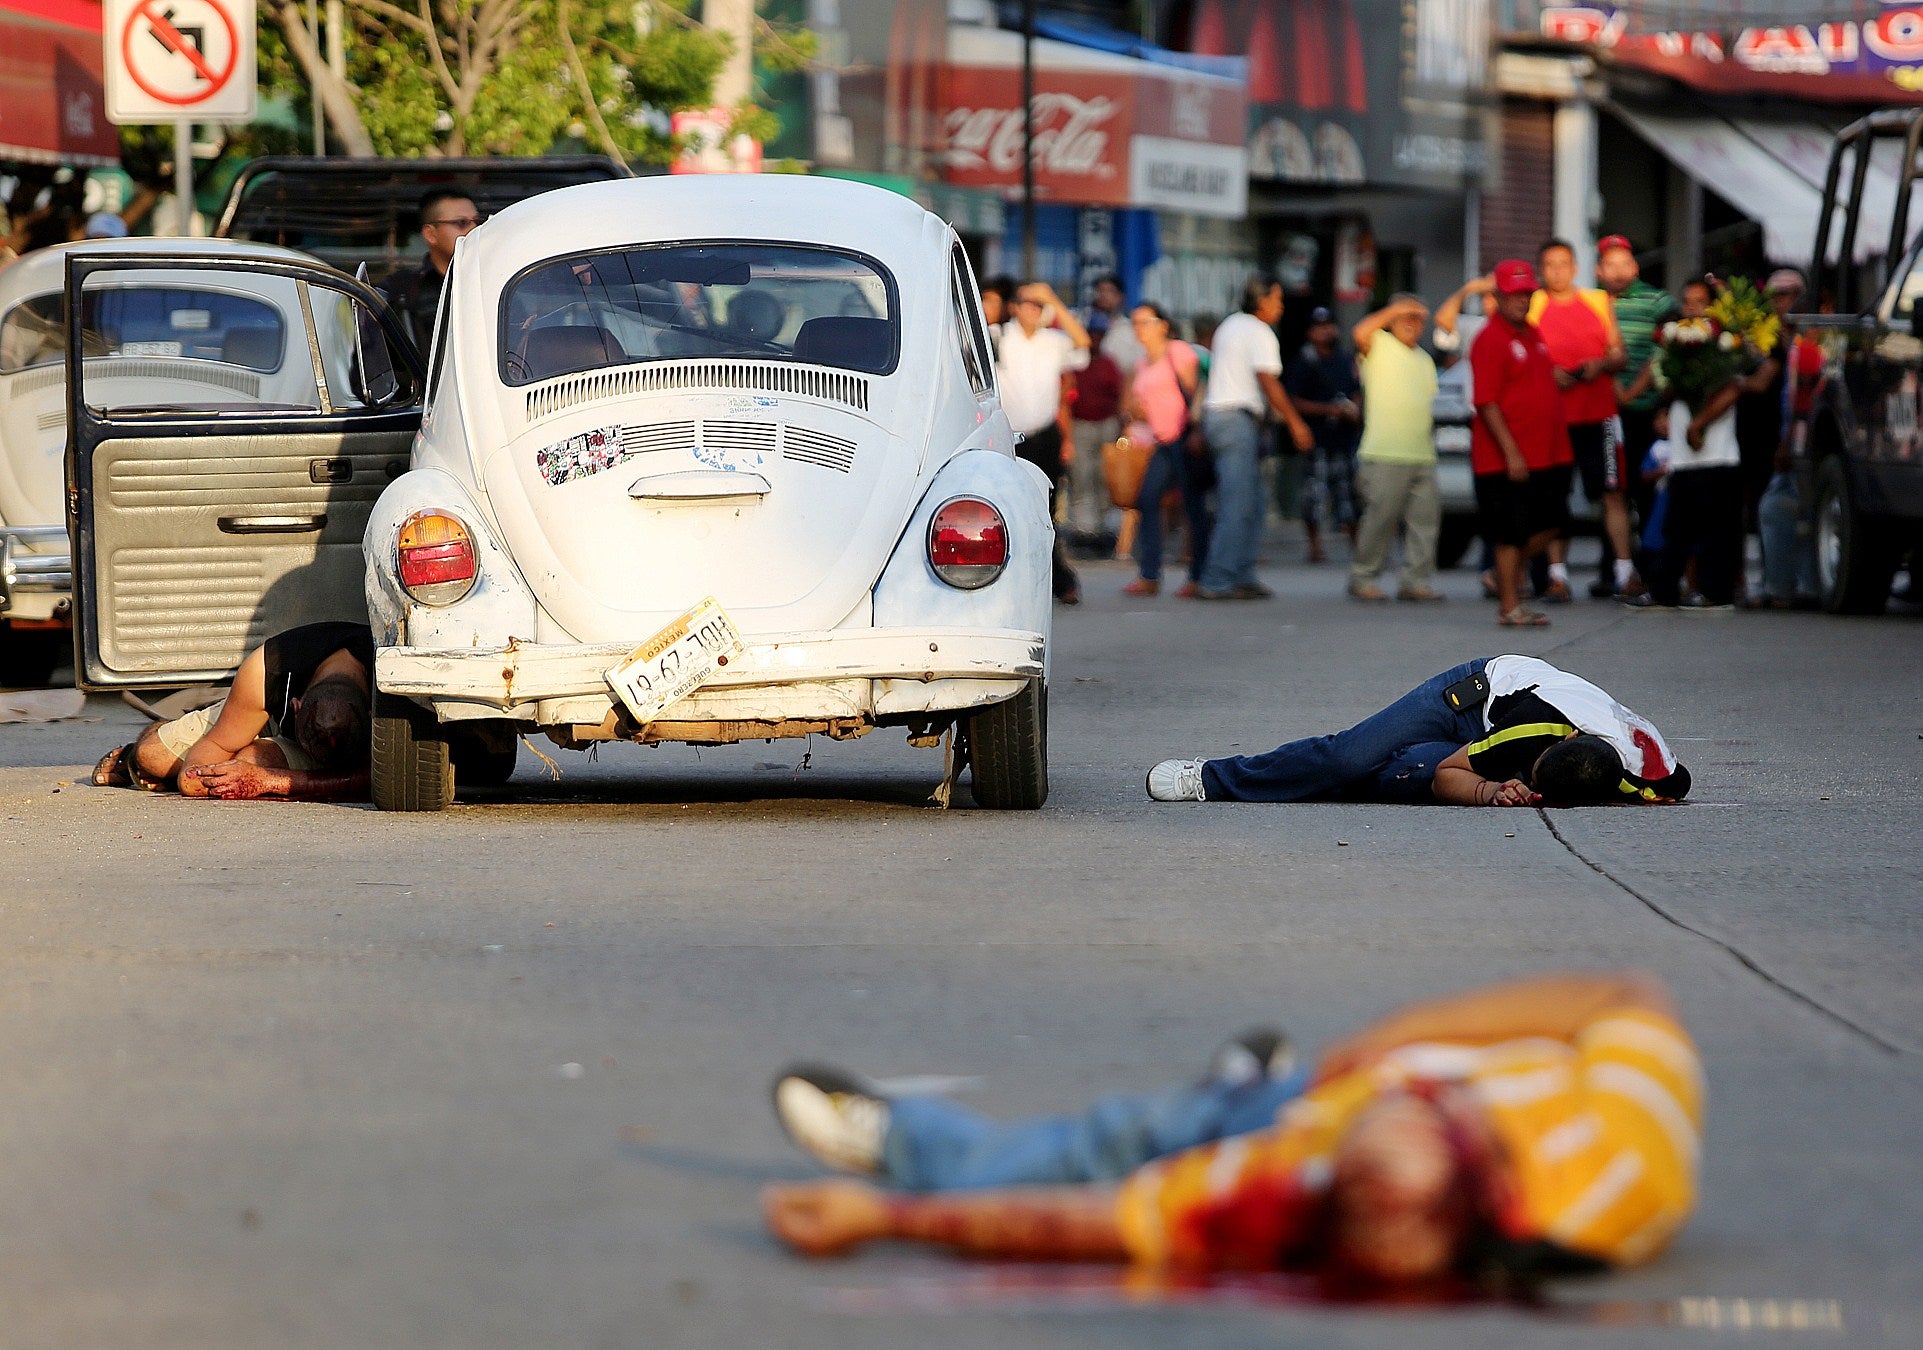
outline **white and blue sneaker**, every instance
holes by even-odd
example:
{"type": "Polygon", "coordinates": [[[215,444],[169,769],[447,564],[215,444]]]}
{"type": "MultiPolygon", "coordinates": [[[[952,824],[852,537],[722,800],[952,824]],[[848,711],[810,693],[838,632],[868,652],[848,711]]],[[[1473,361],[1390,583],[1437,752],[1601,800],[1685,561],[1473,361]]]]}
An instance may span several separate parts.
{"type": "Polygon", "coordinates": [[[1148,771],[1146,783],[1147,794],[1154,800],[1168,802],[1206,800],[1202,771],[1205,760],[1170,759],[1159,762],[1148,771]]]}

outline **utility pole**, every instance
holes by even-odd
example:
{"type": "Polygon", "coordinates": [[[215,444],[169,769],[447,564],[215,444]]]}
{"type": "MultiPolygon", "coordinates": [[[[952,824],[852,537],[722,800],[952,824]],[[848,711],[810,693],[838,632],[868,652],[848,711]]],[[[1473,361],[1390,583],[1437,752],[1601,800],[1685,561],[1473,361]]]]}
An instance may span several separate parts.
{"type": "Polygon", "coordinates": [[[183,238],[191,235],[195,210],[192,163],[193,123],[186,121],[175,121],[174,125],[174,189],[176,201],[177,234],[183,238]]]}
{"type": "Polygon", "coordinates": [[[1023,130],[1022,181],[1022,265],[1024,279],[1032,279],[1036,273],[1037,232],[1036,227],[1034,154],[1034,104],[1035,93],[1034,50],[1037,9],[1036,0],[1023,0],[1022,121],[1023,130]]]}

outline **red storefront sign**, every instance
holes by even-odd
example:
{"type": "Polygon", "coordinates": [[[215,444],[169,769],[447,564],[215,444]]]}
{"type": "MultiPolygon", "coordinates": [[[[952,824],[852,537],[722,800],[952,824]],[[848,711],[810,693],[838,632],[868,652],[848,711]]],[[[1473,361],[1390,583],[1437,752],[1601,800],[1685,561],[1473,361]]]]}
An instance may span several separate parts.
{"type": "Polygon", "coordinates": [[[0,159],[105,167],[119,163],[118,133],[105,117],[101,7],[90,0],[0,0],[0,125],[0,159]]]}
{"type": "Polygon", "coordinates": [[[1923,6],[1887,5],[1872,19],[1814,16],[1804,23],[1734,29],[1653,32],[1632,30],[1633,10],[1624,7],[1576,5],[1543,8],[1538,23],[1543,36],[1596,49],[1620,63],[1667,75],[1704,92],[1799,97],[1822,100],[1901,103],[1923,102],[1923,6]]]}
{"type": "MultiPolygon", "coordinates": [[[[1083,56],[1075,49],[1040,41],[1033,108],[1035,188],[1039,199],[1088,206],[1147,206],[1237,217],[1246,210],[1246,95],[1243,83],[1133,59],[1083,56]],[[1063,68],[1080,60],[1083,68],[1063,68]]],[[[992,53],[992,62],[953,51],[943,74],[937,149],[947,182],[1015,194],[1022,186],[1023,124],[1018,40],[992,53]]]]}

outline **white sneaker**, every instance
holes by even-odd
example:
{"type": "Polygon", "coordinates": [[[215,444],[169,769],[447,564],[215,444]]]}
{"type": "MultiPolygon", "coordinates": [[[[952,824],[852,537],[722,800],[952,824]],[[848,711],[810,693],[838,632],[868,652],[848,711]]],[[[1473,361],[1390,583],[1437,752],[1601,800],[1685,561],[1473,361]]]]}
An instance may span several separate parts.
{"type": "Polygon", "coordinates": [[[778,1120],[796,1145],[825,1165],[857,1174],[872,1175],[881,1172],[883,1148],[890,1112],[887,1100],[867,1090],[857,1079],[834,1069],[798,1065],[784,1072],[776,1081],[773,1093],[778,1120]]]}
{"type": "Polygon", "coordinates": [[[1159,801],[1206,801],[1202,771],[1204,760],[1169,759],[1159,762],[1148,771],[1146,785],[1148,796],[1159,801]]]}

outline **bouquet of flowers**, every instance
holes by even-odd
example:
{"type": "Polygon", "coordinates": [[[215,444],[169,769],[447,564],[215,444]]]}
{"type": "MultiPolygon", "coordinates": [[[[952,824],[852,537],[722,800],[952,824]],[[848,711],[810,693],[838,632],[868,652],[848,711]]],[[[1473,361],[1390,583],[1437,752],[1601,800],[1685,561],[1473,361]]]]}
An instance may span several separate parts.
{"type": "Polygon", "coordinates": [[[1675,320],[1664,325],[1659,334],[1661,349],[1657,370],[1660,384],[1694,410],[1700,410],[1713,395],[1765,357],[1778,345],[1781,323],[1766,297],[1749,281],[1738,277],[1725,284],[1706,314],[1700,318],[1675,320]]]}

